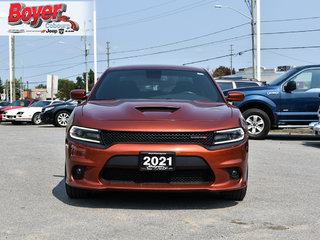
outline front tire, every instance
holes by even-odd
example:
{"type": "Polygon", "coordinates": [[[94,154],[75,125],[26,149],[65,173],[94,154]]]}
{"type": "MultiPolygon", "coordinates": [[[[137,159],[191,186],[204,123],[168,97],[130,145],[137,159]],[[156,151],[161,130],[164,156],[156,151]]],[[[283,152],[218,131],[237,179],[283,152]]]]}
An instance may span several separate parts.
{"type": "Polygon", "coordinates": [[[55,119],[54,125],[57,127],[66,127],[68,120],[70,116],[70,113],[67,111],[61,111],[56,114],[55,119]]]}
{"type": "Polygon", "coordinates": [[[40,115],[40,113],[35,113],[32,118],[32,123],[35,125],[40,125],[42,123],[40,115]]]}
{"type": "Polygon", "coordinates": [[[221,194],[222,198],[226,200],[237,201],[242,201],[244,198],[246,194],[247,188],[247,186],[241,189],[229,191],[221,192],[221,194]]]}
{"type": "Polygon", "coordinates": [[[247,122],[248,126],[249,137],[252,139],[264,139],[267,135],[271,127],[271,122],[269,116],[263,111],[262,110],[253,108],[254,109],[249,109],[243,112],[243,116],[247,122]]]}

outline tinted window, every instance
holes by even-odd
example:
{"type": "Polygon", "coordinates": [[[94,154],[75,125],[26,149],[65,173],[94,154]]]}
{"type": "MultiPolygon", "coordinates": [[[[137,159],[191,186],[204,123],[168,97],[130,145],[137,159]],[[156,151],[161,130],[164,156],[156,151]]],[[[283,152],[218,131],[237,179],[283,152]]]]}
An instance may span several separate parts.
{"type": "Polygon", "coordinates": [[[251,87],[255,87],[260,86],[256,83],[252,82],[236,82],[237,89],[238,88],[251,87]]]}
{"type": "Polygon", "coordinates": [[[50,101],[38,101],[40,102],[35,102],[30,106],[33,107],[44,107],[50,104],[50,101]]]}
{"type": "Polygon", "coordinates": [[[285,73],[280,76],[269,83],[268,85],[277,85],[281,83],[287,78],[295,74],[298,70],[299,69],[294,68],[285,73]]]}
{"type": "Polygon", "coordinates": [[[204,101],[223,102],[222,97],[211,79],[207,74],[202,72],[190,71],[158,69],[141,69],[137,70],[133,70],[111,71],[102,79],[93,94],[91,100],[125,99],[164,99],[204,101]]]}
{"type": "Polygon", "coordinates": [[[233,85],[232,82],[217,82],[219,86],[223,91],[229,89],[233,89],[233,85]]]}

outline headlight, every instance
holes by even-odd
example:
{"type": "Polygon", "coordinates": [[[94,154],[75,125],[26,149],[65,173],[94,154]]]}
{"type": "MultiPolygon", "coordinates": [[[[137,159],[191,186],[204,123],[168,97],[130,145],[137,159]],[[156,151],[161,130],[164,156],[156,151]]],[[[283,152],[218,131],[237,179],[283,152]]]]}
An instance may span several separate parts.
{"type": "Polygon", "coordinates": [[[72,126],[70,130],[70,137],[74,139],[83,141],[97,143],[101,143],[100,132],[99,130],[95,129],[86,128],[84,127],[72,126]]]}
{"type": "Polygon", "coordinates": [[[216,131],[214,134],[214,140],[213,144],[215,145],[228,143],[237,142],[242,140],[245,138],[245,134],[243,129],[241,128],[233,128],[235,129],[231,129],[216,131]]]}
{"type": "Polygon", "coordinates": [[[51,110],[55,108],[54,106],[50,107],[45,108],[44,112],[51,110]]]}

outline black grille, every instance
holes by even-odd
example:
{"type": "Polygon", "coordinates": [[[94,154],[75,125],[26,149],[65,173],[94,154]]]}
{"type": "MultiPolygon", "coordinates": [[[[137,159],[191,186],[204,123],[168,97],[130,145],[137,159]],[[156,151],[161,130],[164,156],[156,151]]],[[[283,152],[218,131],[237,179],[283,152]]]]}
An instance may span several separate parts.
{"type": "Polygon", "coordinates": [[[140,171],[138,165],[138,156],[115,156],[109,160],[101,172],[100,177],[106,181],[119,182],[149,183],[186,184],[213,183],[215,179],[214,173],[203,159],[199,157],[189,157],[177,156],[176,161],[176,167],[175,171],[140,171]]]}
{"type": "Polygon", "coordinates": [[[197,132],[193,133],[194,132],[133,132],[111,131],[101,131],[102,142],[106,145],[112,145],[118,143],[158,143],[167,144],[165,143],[172,144],[195,144],[207,146],[212,146],[214,136],[213,132],[205,132],[201,133],[197,132]]]}

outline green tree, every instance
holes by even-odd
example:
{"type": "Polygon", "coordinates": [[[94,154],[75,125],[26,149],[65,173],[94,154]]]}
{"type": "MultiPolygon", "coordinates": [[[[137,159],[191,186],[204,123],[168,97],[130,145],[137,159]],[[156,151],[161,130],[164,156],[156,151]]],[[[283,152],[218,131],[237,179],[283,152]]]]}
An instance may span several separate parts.
{"type": "Polygon", "coordinates": [[[48,87],[44,84],[40,84],[35,87],[37,89],[45,89],[48,87]]]}
{"type": "Polygon", "coordinates": [[[25,98],[24,97],[24,89],[23,84],[22,77],[21,77],[18,79],[13,80],[15,81],[15,98],[16,100],[21,99],[25,98]]]}
{"type": "MultiPolygon", "coordinates": [[[[78,76],[76,79],[76,85],[78,89],[85,89],[85,78],[86,74],[85,72],[81,75],[83,76],[78,76]]],[[[93,88],[94,84],[94,72],[91,68],[90,71],[88,73],[88,87],[89,91],[93,88]]]]}
{"type": "Polygon", "coordinates": [[[3,89],[5,89],[5,87],[2,82],[2,80],[0,77],[0,94],[4,93],[3,92],[3,89]]]}
{"type": "Polygon", "coordinates": [[[70,92],[75,89],[77,89],[77,85],[73,81],[66,79],[59,79],[58,82],[58,93],[55,95],[60,99],[65,100],[70,99],[70,92]]]}
{"type": "MultiPolygon", "coordinates": [[[[229,75],[231,75],[231,70],[230,68],[223,66],[221,66],[219,67],[214,70],[212,75],[214,76],[212,77],[219,77],[229,75]]],[[[234,68],[233,70],[232,72],[234,72],[234,68]]]]}

